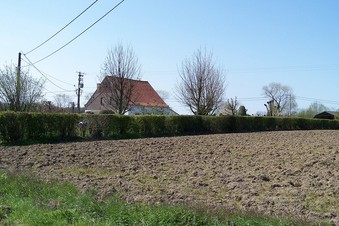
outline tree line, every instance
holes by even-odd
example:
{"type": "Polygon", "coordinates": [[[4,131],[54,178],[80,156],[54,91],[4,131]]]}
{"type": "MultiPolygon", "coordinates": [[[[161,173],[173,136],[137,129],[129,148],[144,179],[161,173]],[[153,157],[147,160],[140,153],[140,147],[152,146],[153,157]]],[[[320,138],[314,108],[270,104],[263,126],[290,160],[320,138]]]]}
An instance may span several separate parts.
{"type": "MultiPolygon", "coordinates": [[[[180,79],[175,88],[175,93],[176,99],[190,110],[193,115],[213,115],[217,114],[242,115],[247,115],[247,109],[235,98],[224,99],[226,87],[226,80],[224,71],[222,67],[216,65],[212,52],[209,52],[205,49],[199,48],[191,56],[182,61],[181,65],[178,70],[180,79]]],[[[8,110],[21,112],[40,111],[62,111],[65,109],[74,110],[74,104],[71,97],[65,94],[56,95],[54,102],[44,100],[43,89],[46,82],[42,79],[36,79],[31,76],[29,70],[20,70],[13,65],[5,65],[0,71],[0,110],[8,110]]],[[[117,114],[124,114],[128,111],[134,87],[134,83],[130,80],[140,80],[141,66],[133,49],[129,46],[118,43],[115,47],[108,49],[106,58],[102,67],[100,79],[102,87],[105,87],[104,97],[105,106],[109,106],[110,110],[117,114]]],[[[267,116],[276,116],[297,115],[297,107],[296,98],[292,90],[289,86],[278,83],[271,83],[262,87],[262,95],[268,99],[265,104],[267,116]]],[[[327,107],[318,106],[317,111],[327,107]]],[[[304,116],[309,116],[310,110],[307,115],[305,112],[304,116]]]]}

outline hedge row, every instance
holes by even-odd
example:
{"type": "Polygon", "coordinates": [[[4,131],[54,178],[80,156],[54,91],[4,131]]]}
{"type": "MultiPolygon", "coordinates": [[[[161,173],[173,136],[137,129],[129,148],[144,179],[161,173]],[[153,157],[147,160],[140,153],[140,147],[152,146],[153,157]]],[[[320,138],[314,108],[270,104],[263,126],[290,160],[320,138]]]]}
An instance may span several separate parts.
{"type": "Polygon", "coordinates": [[[325,120],[300,118],[266,117],[247,117],[219,116],[156,116],[152,115],[136,116],[112,115],[87,115],[73,114],[27,113],[1,112],[0,115],[0,142],[35,141],[48,141],[71,140],[79,137],[93,139],[108,139],[157,136],[192,135],[197,134],[212,134],[219,133],[242,132],[289,130],[335,129],[339,129],[339,120],[325,120]],[[80,121],[85,122],[82,126],[78,125],[80,121]]]}
{"type": "Polygon", "coordinates": [[[80,115],[74,114],[55,114],[33,113],[24,113],[6,112],[2,112],[0,115],[0,141],[5,142],[39,141],[45,141],[63,140],[70,139],[74,138],[78,136],[77,125],[80,119],[80,115]]]}
{"type": "Polygon", "coordinates": [[[269,131],[286,130],[304,130],[327,129],[339,129],[339,120],[325,120],[300,118],[268,117],[258,117],[208,116],[155,116],[151,115],[147,116],[130,116],[108,115],[89,115],[82,119],[88,122],[87,128],[84,132],[84,136],[100,138],[135,137],[160,136],[186,135],[203,134],[214,134],[219,133],[242,132],[269,131]]]}

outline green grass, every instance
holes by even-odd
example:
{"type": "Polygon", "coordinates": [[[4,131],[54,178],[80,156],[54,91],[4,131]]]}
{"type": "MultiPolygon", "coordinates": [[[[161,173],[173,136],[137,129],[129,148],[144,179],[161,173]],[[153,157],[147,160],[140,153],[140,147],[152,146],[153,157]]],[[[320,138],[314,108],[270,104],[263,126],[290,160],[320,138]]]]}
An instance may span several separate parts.
{"type": "Polygon", "coordinates": [[[52,181],[48,182],[38,180],[31,176],[20,174],[12,174],[0,171],[0,225],[216,225],[299,225],[301,224],[286,220],[269,218],[252,214],[231,214],[225,215],[220,212],[214,212],[210,213],[205,209],[200,210],[179,206],[134,204],[130,204],[121,200],[115,196],[102,201],[96,201],[94,193],[81,193],[70,183],[52,181]]]}

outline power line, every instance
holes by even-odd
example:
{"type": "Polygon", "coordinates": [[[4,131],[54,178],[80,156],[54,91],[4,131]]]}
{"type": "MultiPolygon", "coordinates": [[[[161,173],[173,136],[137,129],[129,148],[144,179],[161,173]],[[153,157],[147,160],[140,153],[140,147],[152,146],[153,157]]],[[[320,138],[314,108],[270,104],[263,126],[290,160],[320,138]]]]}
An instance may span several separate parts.
{"type": "Polygon", "coordinates": [[[71,24],[83,14],[95,4],[98,0],[96,0],[84,10],[72,20],[62,28],[58,31],[45,41],[43,42],[39,45],[34,48],[26,53],[26,55],[34,51],[49,41],[57,35],[67,27],[71,24]]]}
{"type": "Polygon", "coordinates": [[[117,4],[101,17],[96,21],[79,34],[68,42],[50,54],[42,58],[34,63],[35,64],[40,62],[48,58],[58,52],[65,47],[71,43],[79,37],[86,32],[95,25],[101,20],[114,10],[126,0],[122,0],[117,4]]]}
{"type": "Polygon", "coordinates": [[[72,92],[73,94],[74,90],[70,90],[60,91],[52,91],[44,87],[42,88],[46,91],[42,93],[45,94],[51,94],[58,95],[58,93],[71,93],[72,92]]]}
{"type": "Polygon", "coordinates": [[[75,85],[67,82],[66,82],[54,77],[54,76],[51,75],[46,73],[47,72],[43,72],[40,70],[44,75],[49,77],[59,82],[72,86],[73,86],[75,85]]]}
{"type": "Polygon", "coordinates": [[[58,88],[63,90],[66,91],[70,91],[68,90],[67,90],[59,86],[53,82],[48,78],[46,77],[48,76],[44,75],[44,73],[37,68],[29,59],[24,53],[23,55],[34,68],[48,81],[58,88]]]}
{"type": "Polygon", "coordinates": [[[232,68],[228,69],[229,74],[230,73],[246,73],[265,72],[284,72],[303,71],[324,71],[335,70],[339,70],[339,65],[337,64],[326,64],[322,65],[299,65],[291,66],[271,67],[267,67],[247,68],[232,68]]]}
{"type": "Polygon", "coordinates": [[[51,78],[56,80],[62,83],[72,86],[74,86],[74,84],[68,83],[56,78],[55,77],[50,75],[45,72],[43,72],[45,75],[51,77],[51,78]]]}
{"type": "MultiPolygon", "coordinates": [[[[339,101],[331,100],[320,99],[314,98],[309,97],[295,96],[296,99],[300,101],[306,101],[315,102],[331,104],[339,105],[339,101]]],[[[244,98],[237,98],[237,100],[244,102],[251,102],[267,100],[267,97],[246,97],[244,98]]]]}
{"type": "Polygon", "coordinates": [[[269,99],[266,97],[250,97],[238,98],[237,96],[237,100],[246,102],[251,101],[261,101],[269,99]]]}
{"type": "Polygon", "coordinates": [[[333,104],[339,104],[339,101],[329,100],[319,99],[307,97],[296,96],[297,99],[305,101],[310,101],[319,102],[333,104]]]}
{"type": "Polygon", "coordinates": [[[54,92],[49,90],[44,87],[42,88],[48,92],[44,92],[45,94],[50,93],[56,94],[54,92]]]}
{"type": "MultiPolygon", "coordinates": [[[[49,74],[47,74],[47,73],[40,70],[44,75],[49,77],[53,79],[58,81],[59,82],[72,86],[73,86],[75,85],[61,80],[49,74]]],[[[27,63],[29,65],[25,65],[24,67],[28,67],[33,65],[27,61],[23,59],[20,59],[23,61],[27,63]]]]}
{"type": "MultiPolygon", "coordinates": [[[[312,101],[325,103],[334,104],[339,104],[339,101],[331,100],[320,99],[308,97],[296,96],[294,97],[298,100],[307,101],[312,101]]],[[[237,100],[245,102],[254,101],[261,101],[269,99],[266,97],[245,97],[243,98],[237,98],[237,100]]]]}
{"type": "Polygon", "coordinates": [[[56,95],[60,93],[74,93],[74,90],[64,91],[51,91],[45,88],[43,89],[47,92],[42,92],[46,94],[47,94],[51,93],[56,95]]]}

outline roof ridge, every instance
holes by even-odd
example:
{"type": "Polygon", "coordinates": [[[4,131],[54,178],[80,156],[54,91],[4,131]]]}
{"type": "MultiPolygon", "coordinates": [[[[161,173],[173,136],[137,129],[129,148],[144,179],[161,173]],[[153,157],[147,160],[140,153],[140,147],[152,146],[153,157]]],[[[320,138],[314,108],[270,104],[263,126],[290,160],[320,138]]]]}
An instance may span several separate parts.
{"type": "Polygon", "coordinates": [[[104,78],[109,78],[110,79],[114,78],[118,78],[126,80],[135,81],[139,82],[143,82],[150,83],[148,81],[139,79],[126,78],[122,78],[118,76],[110,75],[108,75],[104,78]]]}

